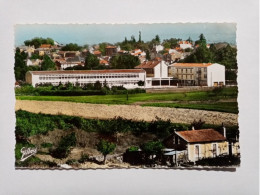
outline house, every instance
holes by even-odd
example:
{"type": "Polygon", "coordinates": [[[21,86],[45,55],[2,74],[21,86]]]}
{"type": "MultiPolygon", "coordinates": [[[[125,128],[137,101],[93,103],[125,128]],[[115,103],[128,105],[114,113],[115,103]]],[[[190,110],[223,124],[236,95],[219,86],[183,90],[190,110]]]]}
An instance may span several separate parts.
{"type": "Polygon", "coordinates": [[[156,60],[149,61],[145,61],[139,65],[134,68],[146,70],[145,71],[146,73],[145,83],[145,87],[148,88],[161,87],[170,86],[171,82],[170,80],[173,78],[168,77],[168,67],[165,61],[164,61],[160,59],[156,59],[156,60]]]}
{"type": "Polygon", "coordinates": [[[41,44],[39,48],[43,49],[48,50],[52,48],[52,45],[50,44],[42,44],[42,46],[41,44]]]}
{"type": "Polygon", "coordinates": [[[93,52],[94,55],[98,57],[102,57],[101,56],[102,53],[98,50],[97,50],[93,52]]]}
{"type": "Polygon", "coordinates": [[[176,63],[169,65],[169,77],[173,77],[173,78],[177,84],[177,86],[210,86],[208,87],[217,86],[224,86],[225,84],[225,67],[226,66],[215,63],[176,63]]]}
{"type": "Polygon", "coordinates": [[[115,46],[109,46],[111,45],[108,46],[105,48],[105,52],[106,56],[111,56],[116,54],[117,52],[117,47],[115,46]]]}
{"type": "Polygon", "coordinates": [[[107,83],[108,86],[122,86],[122,85],[126,88],[135,88],[139,87],[137,83],[140,81],[144,82],[145,78],[145,71],[141,69],[109,69],[107,70],[70,70],[48,71],[30,71],[26,73],[26,82],[33,85],[34,87],[40,84],[46,84],[46,83],[54,85],[59,85],[60,81],[63,85],[64,84],[69,82],[75,85],[77,82],[81,86],[90,83],[94,83],[98,81],[102,84],[107,83]]]}
{"type": "Polygon", "coordinates": [[[73,58],[68,58],[67,60],[63,59],[56,59],[55,62],[56,65],[58,70],[63,70],[69,67],[72,67],[80,65],[80,66],[84,66],[84,62],[81,61],[79,56],[77,56],[73,58]]]}
{"type": "Polygon", "coordinates": [[[179,41],[178,44],[179,44],[181,49],[183,49],[183,50],[188,48],[192,48],[192,43],[191,43],[188,41],[179,41]]]}
{"type": "Polygon", "coordinates": [[[26,61],[26,65],[29,66],[39,66],[40,65],[42,60],[38,59],[27,59],[26,61]]]}
{"type": "Polygon", "coordinates": [[[195,162],[203,158],[212,158],[216,157],[220,155],[229,155],[229,146],[228,142],[226,138],[226,132],[224,127],[222,134],[217,131],[213,129],[207,129],[180,131],[176,131],[171,135],[163,141],[165,146],[169,149],[172,149],[172,153],[175,163],[177,159],[181,160],[185,159],[186,161],[195,162]],[[185,157],[181,156],[181,159],[178,154],[186,155],[185,157]]]}

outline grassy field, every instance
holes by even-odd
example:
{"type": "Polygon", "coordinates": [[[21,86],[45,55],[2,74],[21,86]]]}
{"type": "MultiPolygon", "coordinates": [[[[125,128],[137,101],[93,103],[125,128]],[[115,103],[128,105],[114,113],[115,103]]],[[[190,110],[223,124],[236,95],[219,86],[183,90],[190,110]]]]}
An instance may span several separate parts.
{"type": "Polygon", "coordinates": [[[142,106],[163,107],[180,108],[194,109],[215,111],[232,113],[238,114],[238,107],[237,102],[217,102],[215,103],[207,103],[209,104],[201,103],[197,104],[187,103],[151,103],[143,104],[142,106]]]}
{"type": "Polygon", "coordinates": [[[129,104],[137,102],[158,101],[206,101],[211,100],[216,101],[222,99],[226,99],[237,98],[237,93],[235,88],[224,88],[220,93],[208,92],[190,92],[182,93],[184,92],[172,93],[159,93],[161,94],[154,93],[128,94],[128,101],[126,94],[118,95],[105,95],[83,96],[16,96],[16,99],[21,100],[29,100],[52,101],[61,101],[80,102],[85,103],[108,104],[129,104]]]}
{"type": "Polygon", "coordinates": [[[237,113],[237,103],[235,102],[217,103],[218,100],[222,100],[237,99],[237,88],[225,88],[220,91],[187,92],[157,93],[149,93],[129,94],[127,99],[127,94],[113,95],[105,95],[83,96],[16,96],[16,100],[27,100],[50,101],[58,101],[77,102],[82,103],[105,104],[135,104],[133,103],[145,104],[145,106],[174,107],[187,108],[196,109],[215,110],[225,112],[237,113]],[[169,101],[178,101],[178,103],[169,103],[169,101]],[[199,103],[195,103],[190,101],[199,101],[199,103]],[[210,104],[208,101],[215,102],[210,104]]]}

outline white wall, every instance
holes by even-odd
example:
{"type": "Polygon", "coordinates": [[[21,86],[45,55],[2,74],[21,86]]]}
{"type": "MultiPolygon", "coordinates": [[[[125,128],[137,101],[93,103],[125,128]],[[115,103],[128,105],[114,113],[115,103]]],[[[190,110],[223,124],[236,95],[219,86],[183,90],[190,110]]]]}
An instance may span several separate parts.
{"type": "Polygon", "coordinates": [[[207,67],[207,83],[209,87],[214,86],[214,82],[223,82],[225,86],[225,66],[218,64],[213,64],[207,67]]]}
{"type": "Polygon", "coordinates": [[[157,78],[168,78],[168,67],[165,62],[166,61],[161,61],[158,65],[154,67],[154,77],[157,78]]]}

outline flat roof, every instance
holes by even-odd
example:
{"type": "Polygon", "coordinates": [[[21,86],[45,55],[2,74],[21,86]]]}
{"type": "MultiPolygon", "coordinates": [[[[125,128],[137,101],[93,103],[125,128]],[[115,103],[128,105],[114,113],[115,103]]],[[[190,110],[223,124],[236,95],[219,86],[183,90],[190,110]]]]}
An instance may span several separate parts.
{"type": "Polygon", "coordinates": [[[145,71],[141,69],[110,69],[106,70],[66,70],[48,71],[28,71],[32,74],[37,75],[56,74],[99,74],[116,73],[144,73],[145,71]]]}

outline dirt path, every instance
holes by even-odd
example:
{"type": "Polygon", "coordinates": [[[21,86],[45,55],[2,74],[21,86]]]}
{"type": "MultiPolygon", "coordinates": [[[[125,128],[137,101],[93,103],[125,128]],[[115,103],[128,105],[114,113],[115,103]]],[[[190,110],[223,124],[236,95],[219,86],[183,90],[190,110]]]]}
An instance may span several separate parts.
{"type": "Polygon", "coordinates": [[[127,119],[131,119],[139,121],[141,120],[150,121],[154,120],[157,116],[164,120],[170,119],[173,123],[191,123],[195,120],[202,120],[209,124],[215,124],[219,125],[223,123],[226,125],[238,125],[238,114],[225,113],[212,111],[197,110],[176,108],[152,107],[142,107],[138,105],[113,105],[97,104],[75,103],[70,102],[40,101],[20,100],[16,100],[15,110],[19,110],[20,109],[35,113],[58,114],[77,116],[88,118],[110,119],[119,116],[127,119]]]}

